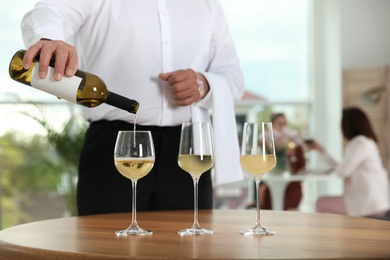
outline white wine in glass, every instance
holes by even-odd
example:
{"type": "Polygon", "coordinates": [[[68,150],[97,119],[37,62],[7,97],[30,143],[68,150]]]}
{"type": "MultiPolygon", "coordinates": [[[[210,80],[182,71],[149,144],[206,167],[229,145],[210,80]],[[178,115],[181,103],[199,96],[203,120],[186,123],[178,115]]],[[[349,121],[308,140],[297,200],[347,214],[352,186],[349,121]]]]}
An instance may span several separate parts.
{"type": "Polygon", "coordinates": [[[193,180],[194,186],[194,221],[192,227],[178,231],[178,234],[182,236],[189,236],[198,235],[213,234],[213,231],[201,228],[198,221],[198,183],[201,176],[204,172],[212,168],[214,164],[211,135],[211,128],[210,123],[204,122],[200,122],[198,123],[183,123],[182,125],[178,160],[178,164],[182,169],[190,174],[193,180]]]}
{"type": "Polygon", "coordinates": [[[255,226],[246,230],[242,230],[240,233],[244,235],[273,235],[277,233],[261,226],[260,219],[260,211],[259,188],[262,176],[274,168],[276,164],[276,158],[273,134],[272,123],[253,123],[245,122],[244,124],[240,160],[241,167],[246,171],[253,175],[256,185],[257,217],[255,226]]]}
{"type": "Polygon", "coordinates": [[[155,159],[154,143],[150,131],[119,131],[115,145],[114,156],[115,165],[117,169],[122,175],[131,180],[132,184],[132,219],[131,224],[127,229],[116,231],[117,236],[140,235],[147,235],[152,234],[152,231],[143,229],[138,226],[136,216],[136,193],[137,181],[148,174],[153,167],[155,159]]]}

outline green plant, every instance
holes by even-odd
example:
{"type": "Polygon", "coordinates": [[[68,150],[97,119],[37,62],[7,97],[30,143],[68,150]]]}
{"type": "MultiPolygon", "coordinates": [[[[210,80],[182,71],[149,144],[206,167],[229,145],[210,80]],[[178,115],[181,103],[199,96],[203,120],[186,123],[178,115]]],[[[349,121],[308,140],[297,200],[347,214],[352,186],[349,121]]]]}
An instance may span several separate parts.
{"type": "MultiPolygon", "coordinates": [[[[25,115],[31,118],[40,124],[45,129],[46,133],[47,141],[51,148],[51,151],[48,151],[44,154],[37,154],[29,158],[24,164],[26,168],[38,170],[41,174],[44,171],[49,171],[54,176],[60,177],[57,181],[58,190],[64,198],[70,214],[77,215],[76,198],[76,186],[78,169],[79,157],[82,147],[86,128],[86,124],[79,116],[75,116],[71,107],[70,118],[61,125],[47,112],[53,108],[49,106],[43,106],[39,104],[33,104],[37,109],[38,113],[22,112],[25,115]]],[[[35,173],[31,173],[33,179],[35,173]]]]}

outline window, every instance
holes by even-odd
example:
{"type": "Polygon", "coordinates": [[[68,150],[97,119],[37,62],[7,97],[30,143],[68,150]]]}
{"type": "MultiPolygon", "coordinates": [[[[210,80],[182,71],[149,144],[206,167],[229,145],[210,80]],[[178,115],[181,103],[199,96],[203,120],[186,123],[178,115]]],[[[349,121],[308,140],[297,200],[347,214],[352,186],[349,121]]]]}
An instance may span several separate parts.
{"type": "Polygon", "coordinates": [[[234,39],[244,74],[247,89],[273,102],[307,102],[308,98],[308,9],[308,0],[271,0],[220,0],[227,17],[234,39]]]}

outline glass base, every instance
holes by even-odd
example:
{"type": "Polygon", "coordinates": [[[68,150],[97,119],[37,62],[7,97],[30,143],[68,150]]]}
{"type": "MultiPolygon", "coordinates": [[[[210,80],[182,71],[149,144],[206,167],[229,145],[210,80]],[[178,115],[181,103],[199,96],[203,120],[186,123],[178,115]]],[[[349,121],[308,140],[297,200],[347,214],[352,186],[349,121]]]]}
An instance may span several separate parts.
{"type": "Polygon", "coordinates": [[[143,235],[150,235],[154,232],[153,231],[147,230],[142,229],[142,228],[137,227],[135,228],[130,228],[123,230],[119,230],[114,233],[118,236],[125,236],[138,235],[142,236],[143,235]]]}
{"type": "Polygon", "coordinates": [[[240,233],[240,234],[245,235],[256,235],[269,236],[274,235],[277,233],[274,231],[268,230],[260,226],[256,226],[254,227],[249,229],[243,230],[240,233]]]}
{"type": "Polygon", "coordinates": [[[209,235],[214,233],[214,231],[205,229],[203,228],[195,228],[191,227],[193,228],[189,228],[178,231],[178,234],[181,236],[187,236],[204,235],[209,235]]]}

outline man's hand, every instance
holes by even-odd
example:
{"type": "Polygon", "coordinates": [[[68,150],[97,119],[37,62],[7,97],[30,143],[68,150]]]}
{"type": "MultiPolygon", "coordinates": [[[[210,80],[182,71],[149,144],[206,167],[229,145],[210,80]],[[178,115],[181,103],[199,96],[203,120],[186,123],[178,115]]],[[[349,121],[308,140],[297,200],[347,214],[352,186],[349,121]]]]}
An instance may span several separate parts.
{"type": "Polygon", "coordinates": [[[178,106],[186,106],[198,101],[206,96],[209,90],[209,86],[206,78],[202,74],[198,73],[191,69],[184,70],[178,70],[173,72],[165,73],[161,73],[159,76],[160,79],[168,82],[170,86],[172,96],[178,106]]]}
{"type": "Polygon", "coordinates": [[[25,69],[29,69],[31,65],[34,58],[39,54],[39,76],[42,78],[46,78],[48,71],[48,67],[51,59],[55,57],[54,80],[61,80],[64,75],[70,77],[74,75],[77,69],[78,65],[78,57],[76,49],[71,45],[63,41],[51,40],[46,39],[42,39],[36,43],[29,48],[26,53],[23,60],[23,65],[25,69]]]}

